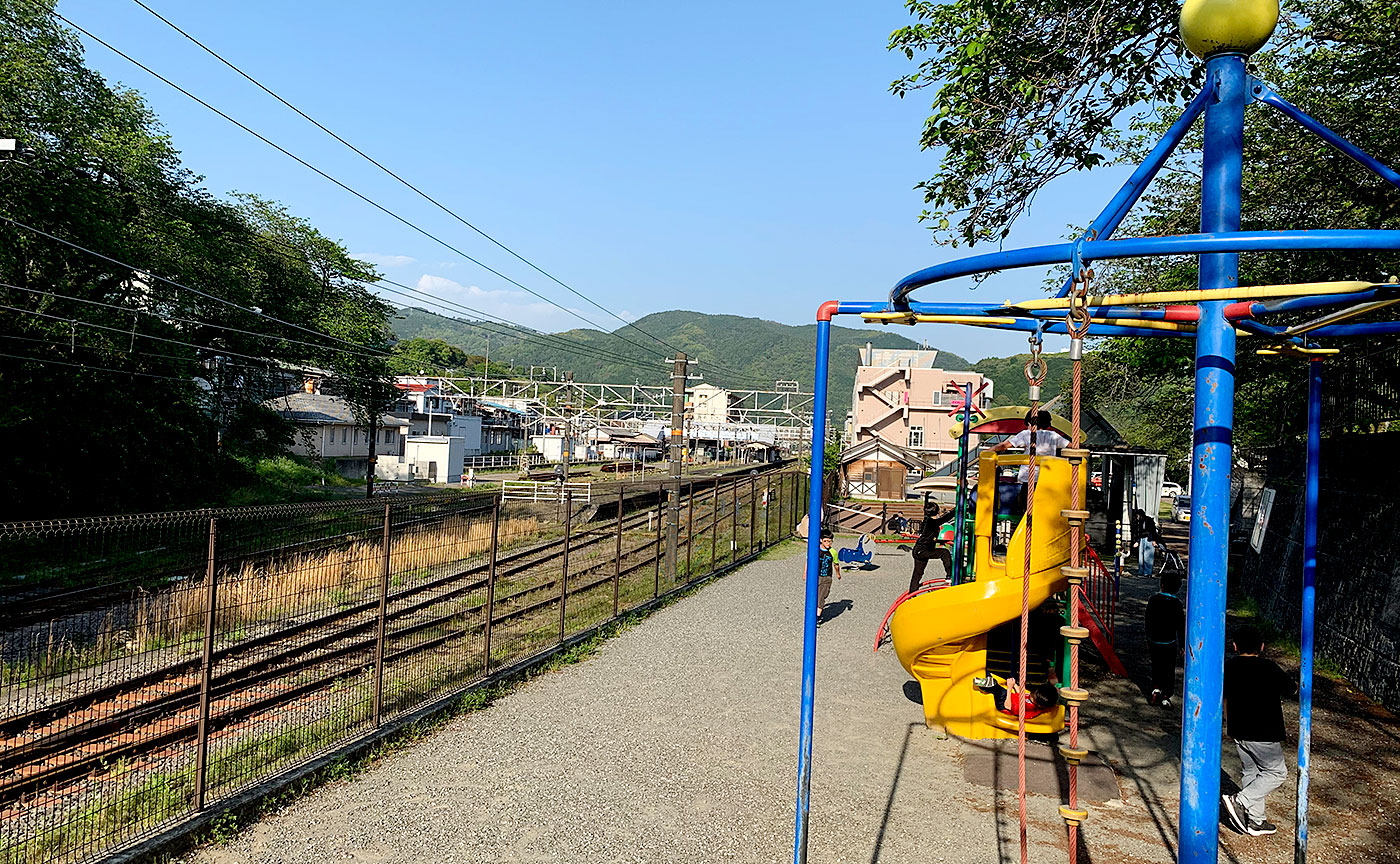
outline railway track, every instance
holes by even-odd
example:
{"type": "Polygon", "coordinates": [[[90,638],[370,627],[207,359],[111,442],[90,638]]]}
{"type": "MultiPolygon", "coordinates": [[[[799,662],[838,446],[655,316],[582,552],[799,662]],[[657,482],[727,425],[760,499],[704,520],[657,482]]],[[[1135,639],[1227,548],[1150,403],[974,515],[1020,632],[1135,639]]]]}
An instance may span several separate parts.
{"type": "MultiPolygon", "coordinates": [[[[132,761],[192,740],[198,733],[201,659],[189,657],[0,721],[0,804],[17,802],[42,789],[46,794],[94,775],[120,760],[132,761]]],[[[211,733],[242,723],[248,735],[295,702],[374,668],[379,623],[376,596],[217,649],[210,683],[211,733]]],[[[512,635],[542,633],[556,617],[562,622],[565,607],[611,583],[615,597],[622,582],[649,567],[657,569],[662,551],[657,536],[637,541],[635,529],[649,521],[649,511],[625,518],[619,532],[616,523],[569,538],[571,556],[579,556],[626,538],[620,559],[613,548],[598,560],[570,569],[567,586],[560,583],[563,537],[498,556],[490,626],[499,633],[498,646],[512,635]]],[[[384,669],[485,633],[488,560],[484,560],[404,586],[389,595],[385,616],[384,669]]],[[[702,495],[685,502],[693,514],[723,530],[738,523],[715,516],[702,495]]],[[[751,502],[741,484],[737,509],[744,511],[751,502]]],[[[704,544],[704,531],[689,539],[704,544]]]]}
{"type": "MultiPolygon", "coordinates": [[[[3,625],[5,631],[12,631],[33,625],[101,610],[127,599],[134,590],[155,588],[191,577],[191,566],[187,561],[148,569],[138,575],[76,588],[32,592],[27,596],[13,596],[7,599],[3,625]]],[[[377,538],[380,530],[378,508],[355,514],[366,521],[366,526],[309,539],[277,544],[244,554],[226,556],[222,564],[235,568],[298,554],[310,554],[350,543],[377,538]]],[[[421,508],[431,508],[430,512],[396,522],[396,527],[409,527],[490,510],[492,494],[480,494],[475,496],[425,502],[403,502],[421,508]]],[[[201,529],[192,546],[197,554],[206,541],[201,529]]],[[[307,531],[305,525],[292,528],[283,528],[281,533],[290,534],[307,531]]],[[[167,550],[165,546],[153,546],[147,551],[154,555],[167,550]]],[[[393,501],[374,502],[380,507],[393,501]]]]}

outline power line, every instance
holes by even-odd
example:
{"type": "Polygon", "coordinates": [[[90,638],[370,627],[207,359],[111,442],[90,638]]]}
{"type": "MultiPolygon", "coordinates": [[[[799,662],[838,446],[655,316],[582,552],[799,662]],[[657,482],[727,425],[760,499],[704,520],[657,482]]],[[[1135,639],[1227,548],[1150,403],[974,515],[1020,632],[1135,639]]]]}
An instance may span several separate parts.
{"type": "MultiPolygon", "coordinates": [[[[439,302],[427,304],[437,306],[445,311],[460,311],[500,321],[500,325],[520,332],[526,338],[534,338],[551,347],[557,347],[589,357],[634,365],[649,365],[652,360],[629,357],[599,346],[594,346],[559,335],[539,332],[506,318],[452,301],[415,287],[411,287],[381,276],[379,281],[388,283],[439,302]]],[[[271,234],[256,235],[268,245],[265,250],[229,234],[213,234],[212,236],[251,250],[268,251],[300,264],[311,266],[311,262],[290,242],[271,234]]],[[[476,322],[454,319],[487,332],[510,337],[511,333],[480,326],[482,322],[476,322]]],[[[169,238],[177,236],[160,226],[152,224],[147,227],[169,238]]],[[[147,196],[147,200],[154,210],[172,215],[157,202],[147,196]]],[[[332,271],[341,276],[354,279],[358,278],[338,271],[332,271]]],[[[391,289],[384,289],[396,294],[407,295],[391,289]]],[[[410,296],[409,300],[423,301],[410,296]]]]}
{"type": "MultiPolygon", "coordinates": [[[[115,265],[175,287],[264,319],[316,336],[332,340],[356,348],[364,348],[375,350],[372,346],[348,340],[277,318],[253,307],[246,306],[216,295],[194,288],[88,248],[74,242],[0,214],[0,221],[7,223],[47,238],[115,265]]],[[[381,352],[384,356],[389,356],[387,352],[381,352]]]]}
{"type": "MultiPolygon", "coordinates": [[[[468,260],[509,283],[601,331],[606,332],[602,326],[575,311],[564,306],[495,269],[393,211],[281,146],[132,57],[54,10],[49,11],[53,16],[172,88],[322,177],[409,228],[468,260]]],[[[618,337],[645,351],[653,350],[624,337],[618,337]]]]}
{"type": "Polygon", "coordinates": [[[167,322],[179,322],[201,327],[237,333],[265,339],[275,340],[325,350],[329,350],[377,359],[383,359],[397,356],[389,353],[373,354],[328,346],[283,336],[255,331],[194,319],[165,315],[153,311],[88,299],[0,282],[0,287],[23,292],[130,313],[154,317],[167,322]]]}
{"type": "MultiPolygon", "coordinates": [[[[296,373],[333,379],[337,381],[356,381],[381,384],[385,382],[313,367],[299,366],[279,361],[269,361],[266,366],[235,362],[226,358],[230,356],[245,358],[251,356],[209,348],[216,355],[210,359],[221,361],[220,366],[237,369],[258,371],[275,374],[287,374],[296,373]]],[[[48,345],[52,347],[97,351],[109,351],[126,355],[139,356],[186,363],[205,364],[205,359],[173,354],[166,354],[83,343],[72,344],[57,340],[6,334],[0,334],[0,338],[48,345]]],[[[79,319],[60,319],[71,324],[90,327],[97,326],[79,319]]],[[[177,376],[160,376],[180,380],[193,380],[196,376],[191,375],[181,378],[177,376]]],[[[145,338],[146,334],[136,333],[135,336],[145,338]]],[[[38,362],[42,362],[41,358],[33,358],[38,362]]],[[[129,370],[111,370],[124,372],[129,370]]],[[[262,360],[266,358],[252,358],[262,360]]]]}
{"type": "Polygon", "coordinates": [[[323,124],[187,32],[140,0],[132,0],[139,6],[230,69],[328,135],[460,223],[571,293],[621,322],[672,351],[681,350],[615,313],[545,270],[466,219],[323,124]]]}
{"type": "Polygon", "coordinates": [[[180,381],[188,383],[191,379],[186,376],[174,376],[120,369],[109,367],[67,362],[48,358],[42,358],[4,353],[0,353],[0,357],[28,361],[43,364],[58,365],[76,368],[110,372],[119,374],[180,381]]]}

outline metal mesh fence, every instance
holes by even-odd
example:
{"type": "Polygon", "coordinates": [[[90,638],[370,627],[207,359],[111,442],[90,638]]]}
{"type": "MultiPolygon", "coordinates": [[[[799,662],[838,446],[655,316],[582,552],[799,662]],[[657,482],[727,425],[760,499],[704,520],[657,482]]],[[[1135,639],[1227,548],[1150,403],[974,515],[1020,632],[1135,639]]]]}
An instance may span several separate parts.
{"type": "MultiPolygon", "coordinates": [[[[1400,469],[1385,460],[1351,459],[1355,453],[1384,452],[1400,443],[1400,431],[1368,435],[1337,434],[1323,437],[1321,457],[1315,634],[1318,654],[1368,695],[1393,709],[1400,705],[1400,602],[1400,575],[1395,566],[1397,548],[1393,526],[1397,515],[1396,483],[1400,481],[1400,469]]],[[[1260,613],[1277,627],[1283,640],[1296,641],[1301,611],[1304,509],[1304,458],[1300,446],[1280,447],[1269,457],[1267,485],[1277,491],[1259,553],[1245,544],[1236,548],[1236,565],[1244,591],[1257,603],[1260,613]]]]}
{"type": "Polygon", "coordinates": [[[591,631],[666,594],[743,560],[785,537],[801,517],[805,478],[792,472],[595,486],[587,501],[517,504],[482,495],[450,495],[0,525],[0,591],[5,592],[0,650],[0,863],[88,861],[355,741],[393,720],[591,631]],[[675,562],[666,555],[670,521],[675,520],[675,562]]]}

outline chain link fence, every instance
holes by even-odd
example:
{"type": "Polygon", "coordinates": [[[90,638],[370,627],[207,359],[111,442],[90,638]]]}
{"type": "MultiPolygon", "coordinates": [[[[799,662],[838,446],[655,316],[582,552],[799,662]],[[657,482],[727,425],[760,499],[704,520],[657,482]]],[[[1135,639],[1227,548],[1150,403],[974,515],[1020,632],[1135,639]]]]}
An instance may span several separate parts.
{"type": "Polygon", "coordinates": [[[352,746],[399,718],[450,698],[497,672],[518,667],[662,597],[749,558],[788,535],[801,515],[806,477],[790,472],[595,487],[591,501],[505,502],[488,495],[415,496],[411,499],[198,511],[110,518],[0,524],[0,585],[6,609],[0,641],[0,863],[78,862],[94,859],[211,808],[319,757],[352,746]]]}

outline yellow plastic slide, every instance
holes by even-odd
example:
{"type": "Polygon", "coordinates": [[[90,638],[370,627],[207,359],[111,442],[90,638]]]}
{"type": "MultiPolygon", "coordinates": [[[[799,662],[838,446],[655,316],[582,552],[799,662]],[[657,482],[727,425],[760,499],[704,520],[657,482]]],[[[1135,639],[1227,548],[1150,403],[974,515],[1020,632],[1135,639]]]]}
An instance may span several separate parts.
{"type": "MultiPolygon", "coordinates": [[[[1002,556],[992,554],[997,466],[1026,464],[1027,456],[984,452],[980,459],[974,548],[976,581],[916,595],[898,606],[888,626],[899,662],[920,682],[927,725],[961,737],[980,739],[1017,737],[1017,717],[997,711],[993,696],[974,687],[972,679],[986,675],[988,630],[1020,616],[1026,526],[1024,518],[1017,526],[1002,556]]],[[[1060,568],[1069,561],[1070,526],[1061,511],[1070,508],[1070,465],[1066,459],[1042,457],[1035,499],[1030,572],[1030,605],[1032,609],[1068,586],[1060,568]]],[[[1034,733],[1056,733],[1064,727],[1064,706],[1027,720],[1027,730],[1034,733]]]]}

